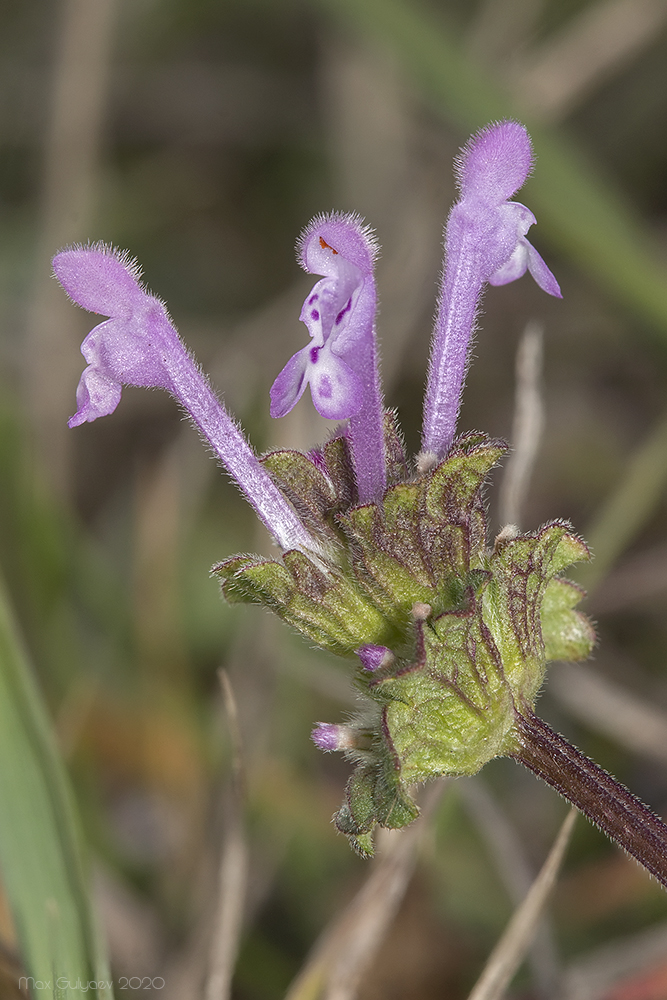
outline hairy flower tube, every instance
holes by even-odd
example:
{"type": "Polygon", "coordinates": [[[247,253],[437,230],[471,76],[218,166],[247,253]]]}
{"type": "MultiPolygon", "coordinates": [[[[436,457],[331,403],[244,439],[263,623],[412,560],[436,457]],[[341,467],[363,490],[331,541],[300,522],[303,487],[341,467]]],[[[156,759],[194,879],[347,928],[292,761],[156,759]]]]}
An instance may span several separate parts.
{"type": "Polygon", "coordinates": [[[383,412],[375,340],[374,241],[357,216],[319,216],[308,225],[299,243],[299,259],[307,271],[322,276],[307,297],[301,315],[311,341],[291,358],[271,388],[271,415],[281,416],[295,406],[308,383],[318,411],[343,422],[329,442],[307,454],[283,449],[257,459],[185,349],[162,304],[139,284],[137,268],[125,257],[99,244],[58,253],[53,268],[66,291],[80,306],[111,317],[90,333],[81,347],[88,365],[81,379],[72,426],[114,411],[124,384],[164,387],[180,401],[283,549],[273,560],[238,554],[214,566],[227,601],[264,604],[317,646],[348,660],[360,698],[359,712],[345,723],[318,722],[311,736],[320,750],[344,752],[354,765],[335,823],[362,855],[372,855],[374,827],[403,827],[419,814],[411,789],[438,776],[474,774],[494,756],[512,756],[556,788],[667,885],[667,827],[634,796],[535,716],[534,705],[550,659],[585,659],[596,640],[591,624],[576,608],[584,592],[561,575],[571,563],[589,558],[588,548],[565,521],[557,520],[526,534],[505,530],[489,545],[483,491],[488,474],[507,449],[506,443],[476,432],[454,437],[470,339],[483,286],[515,280],[527,269],[547,293],[561,295],[553,274],[525,238],[534,217],[527,207],[509,201],[533,166],[530,139],[518,122],[500,122],[474,136],[457,162],[460,195],[446,227],[446,252],[424,409],[423,452],[414,462],[407,455],[393,414],[383,412]]]}

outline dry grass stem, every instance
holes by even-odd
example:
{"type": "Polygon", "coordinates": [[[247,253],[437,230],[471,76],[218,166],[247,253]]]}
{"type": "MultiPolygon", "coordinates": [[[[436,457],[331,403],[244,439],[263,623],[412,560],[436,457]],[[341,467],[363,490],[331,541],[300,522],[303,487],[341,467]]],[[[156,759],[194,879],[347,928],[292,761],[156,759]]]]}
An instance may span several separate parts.
{"type": "Polygon", "coordinates": [[[328,1000],[354,1000],[363,976],[370,966],[399,908],[415,866],[419,844],[446,786],[446,782],[440,781],[428,789],[423,802],[421,818],[406,830],[387,832],[382,851],[365,883],[345,909],[322,933],[306,963],[287,993],[286,1000],[315,1000],[320,996],[328,1000]]]}
{"type": "Polygon", "coordinates": [[[237,802],[242,805],[245,795],[245,774],[243,748],[240,727],[238,708],[229,676],[225,669],[221,668],[218,672],[232,744],[232,781],[233,791],[237,802]]]}
{"type": "Polygon", "coordinates": [[[493,950],[481,975],[470,995],[468,1000],[500,1000],[507,986],[518,969],[535,934],[539,919],[555,883],[572,832],[577,810],[572,808],[565,819],[547,859],[520,907],[515,912],[502,936],[493,950]]]}
{"type": "Polygon", "coordinates": [[[227,831],[219,871],[219,899],[214,925],[209,964],[209,973],[204,995],[206,1000],[227,1000],[231,995],[231,986],[243,921],[248,871],[248,854],[243,825],[244,779],[242,746],[236,701],[227,671],[220,669],[219,675],[233,748],[232,773],[232,792],[227,820],[227,831]]]}
{"type": "Polygon", "coordinates": [[[588,666],[561,663],[550,673],[549,690],[568,711],[573,716],[627,749],[663,764],[667,764],[667,714],[652,705],[646,703],[624,688],[610,681],[588,666]]]}
{"type": "Polygon", "coordinates": [[[515,406],[512,439],[514,449],[507,465],[500,492],[500,524],[520,524],[522,512],[544,424],[544,409],[540,389],[543,349],[543,327],[538,323],[530,322],[526,327],[517,352],[515,406]]]}
{"type": "Polygon", "coordinates": [[[580,14],[569,21],[566,26],[515,66],[511,74],[512,87],[519,107],[526,113],[552,123],[565,117],[601,83],[622,68],[653,41],[667,20],[667,0],[603,0],[584,7],[580,14]]]}
{"type": "MultiPolygon", "coordinates": [[[[461,781],[457,787],[467,810],[486,845],[500,877],[514,906],[518,906],[526,896],[534,880],[534,874],[527,860],[520,838],[505,814],[486,787],[481,777],[461,781]]],[[[538,994],[542,998],[555,997],[560,978],[560,972],[550,924],[547,915],[543,914],[539,921],[534,940],[529,949],[527,958],[538,994]]]]}

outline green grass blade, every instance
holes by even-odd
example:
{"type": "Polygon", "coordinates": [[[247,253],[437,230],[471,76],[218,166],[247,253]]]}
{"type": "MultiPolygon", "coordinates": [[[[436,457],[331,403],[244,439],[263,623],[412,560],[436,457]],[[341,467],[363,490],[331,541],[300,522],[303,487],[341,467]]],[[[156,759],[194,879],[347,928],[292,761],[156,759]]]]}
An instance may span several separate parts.
{"type": "Polygon", "coordinates": [[[88,997],[111,998],[111,985],[82,992],[90,981],[111,982],[97,939],[82,859],[81,843],[66,774],[58,754],[45,711],[16,630],[4,589],[0,584],[0,869],[17,929],[26,974],[34,980],[32,995],[42,1000],[88,997]]]}
{"type": "Polygon", "coordinates": [[[665,291],[667,275],[640,217],[620,191],[560,130],[545,129],[520,113],[510,96],[467,56],[443,18],[412,0],[316,0],[317,6],[328,11],[332,18],[390,47],[436,112],[462,129],[462,137],[493,120],[520,116],[531,131],[539,167],[521,195],[538,217],[540,235],[566,253],[617,300],[648,322],[663,344],[667,344],[667,295],[665,291]]]}

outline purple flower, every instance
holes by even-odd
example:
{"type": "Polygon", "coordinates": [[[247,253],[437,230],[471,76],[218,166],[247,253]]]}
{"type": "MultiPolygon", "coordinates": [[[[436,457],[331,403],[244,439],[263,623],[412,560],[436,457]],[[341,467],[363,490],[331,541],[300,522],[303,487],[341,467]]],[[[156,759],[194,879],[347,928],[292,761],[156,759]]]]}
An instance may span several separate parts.
{"type": "Polygon", "coordinates": [[[71,428],[112,413],[120,402],[122,385],[157,387],[167,390],[178,400],[247,497],[260,518],[284,550],[299,549],[305,552],[319,552],[321,547],[309,532],[256,457],[241,432],[212,391],[207,381],[186,349],[171,321],[163,303],[139,283],[139,267],[125,255],[103,244],[65,249],[54,257],[53,265],[56,276],[71,299],[83,308],[111,317],[90,331],[80,348],[88,365],[83,373],[77,391],[77,411],[68,423],[71,428]]]}
{"type": "Polygon", "coordinates": [[[524,127],[517,122],[505,121],[487,127],[472,138],[458,159],[457,170],[460,198],[451,210],[446,229],[446,259],[433,338],[422,435],[423,467],[443,456],[450,447],[454,434],[467,362],[468,345],[473,331],[479,300],[485,283],[500,285],[515,280],[528,269],[542,289],[560,298],[558,283],[540,256],[526,239],[527,230],[537,220],[525,206],[508,200],[525,182],[533,163],[530,139],[524,127]]]}
{"type": "Polygon", "coordinates": [[[308,328],[311,342],[293,356],[275,380],[271,389],[271,417],[281,417],[288,413],[298,401],[309,383],[314,406],[324,418],[350,421],[347,432],[352,449],[360,500],[364,503],[380,499],[386,487],[386,473],[383,434],[383,416],[375,333],[376,293],[372,267],[378,249],[371,232],[357,215],[336,214],[316,216],[303,231],[297,246],[300,263],[308,273],[323,275],[306,298],[300,318],[308,328]]]}

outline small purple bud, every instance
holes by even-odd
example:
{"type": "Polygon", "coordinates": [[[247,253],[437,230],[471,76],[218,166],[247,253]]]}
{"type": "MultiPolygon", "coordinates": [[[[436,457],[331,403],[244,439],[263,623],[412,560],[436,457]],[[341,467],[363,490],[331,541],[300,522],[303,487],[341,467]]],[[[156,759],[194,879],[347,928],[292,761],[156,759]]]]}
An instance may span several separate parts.
{"type": "Polygon", "coordinates": [[[358,656],[364,669],[370,672],[372,672],[390,665],[394,660],[394,655],[390,649],[384,646],[367,644],[356,650],[358,656]]]}
{"type": "Polygon", "coordinates": [[[65,249],[53,258],[54,273],[72,300],[83,308],[111,317],[92,330],[84,340],[81,349],[88,366],[82,374],[77,391],[77,410],[68,425],[74,427],[112,413],[119,403],[123,385],[166,389],[179,401],[247,497],[259,516],[283,549],[300,549],[305,552],[318,552],[321,548],[259,462],[241,432],[212,391],[207,381],[186,349],[170,319],[164,304],[141,285],[139,267],[127,255],[103,244],[65,249]]]}
{"type": "Polygon", "coordinates": [[[508,200],[525,182],[533,163],[530,139],[524,127],[517,122],[505,121],[490,126],[473,136],[456,161],[460,197],[451,210],[446,229],[446,260],[441,285],[438,312],[434,330],[424,411],[422,450],[440,458],[447,452],[453,440],[467,362],[468,347],[475,322],[480,297],[485,284],[501,285],[515,280],[529,270],[541,289],[554,296],[561,297],[558,283],[545,263],[525,237],[536,219],[527,207],[508,200]]]}
{"type": "Polygon", "coordinates": [[[354,746],[354,741],[352,732],[348,726],[328,723],[318,723],[311,733],[311,738],[318,748],[327,752],[338,751],[348,749],[354,746]]]}

